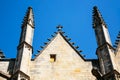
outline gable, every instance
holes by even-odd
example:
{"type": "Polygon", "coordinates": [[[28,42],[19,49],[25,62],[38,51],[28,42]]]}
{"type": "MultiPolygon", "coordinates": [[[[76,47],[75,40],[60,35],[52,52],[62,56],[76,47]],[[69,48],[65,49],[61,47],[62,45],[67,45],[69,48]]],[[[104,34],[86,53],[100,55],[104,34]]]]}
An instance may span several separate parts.
{"type": "Polygon", "coordinates": [[[82,58],[81,57],[75,50],[75,49],[70,46],[70,45],[59,32],[52,40],[34,60],[34,61],[31,62],[31,66],[30,70],[31,72],[30,73],[32,77],[32,79],[37,80],[41,79],[42,80],[54,80],[52,79],[61,80],[75,80],[79,79],[83,80],[84,79],[88,79],[88,78],[92,80],[94,79],[94,77],[91,73],[92,65],[90,61],[86,61],[82,58]],[[55,62],[53,59],[55,56],[55,62]],[[86,77],[84,76],[89,75],[86,77]],[[47,74],[47,78],[46,76],[47,74]],[[66,74],[66,78],[65,76],[66,74]],[[38,74],[35,74],[36,73],[38,74]],[[55,77],[52,77],[53,76],[55,77]]]}
{"type": "Polygon", "coordinates": [[[70,56],[74,57],[75,56],[81,58],[79,59],[85,60],[82,56],[82,54],[81,56],[77,50],[76,50],[74,46],[71,45],[69,41],[67,41],[67,40],[59,31],[56,36],[52,39],[51,40],[43,49],[38,55],[35,59],[39,58],[37,57],[43,55],[45,54],[43,53],[47,53],[45,55],[48,53],[49,54],[54,54],[58,55],[56,54],[60,55],[58,54],[66,56],[72,55],[70,56]]]}

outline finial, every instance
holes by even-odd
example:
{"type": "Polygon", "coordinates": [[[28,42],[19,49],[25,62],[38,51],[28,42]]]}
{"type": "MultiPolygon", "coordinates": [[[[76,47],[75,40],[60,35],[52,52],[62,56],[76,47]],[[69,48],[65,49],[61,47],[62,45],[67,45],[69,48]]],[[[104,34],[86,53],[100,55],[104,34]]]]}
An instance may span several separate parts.
{"type": "Polygon", "coordinates": [[[93,16],[96,16],[101,18],[102,17],[96,5],[95,7],[94,5],[93,10],[93,16]]]}
{"type": "Polygon", "coordinates": [[[96,9],[97,11],[97,6],[94,6],[93,9],[95,10],[96,9]]]}
{"type": "Polygon", "coordinates": [[[28,9],[32,9],[31,5],[30,7],[29,5],[28,9]]]}
{"type": "Polygon", "coordinates": [[[97,7],[98,6],[94,6],[93,9],[93,27],[94,29],[97,25],[104,24],[107,29],[107,25],[106,25],[102,16],[100,12],[97,7]]]}
{"type": "Polygon", "coordinates": [[[63,26],[59,25],[56,27],[58,30],[58,31],[62,31],[63,26]]]}
{"type": "Polygon", "coordinates": [[[34,17],[32,7],[28,7],[27,11],[23,20],[22,27],[27,26],[25,25],[30,24],[34,29],[34,17]]]}

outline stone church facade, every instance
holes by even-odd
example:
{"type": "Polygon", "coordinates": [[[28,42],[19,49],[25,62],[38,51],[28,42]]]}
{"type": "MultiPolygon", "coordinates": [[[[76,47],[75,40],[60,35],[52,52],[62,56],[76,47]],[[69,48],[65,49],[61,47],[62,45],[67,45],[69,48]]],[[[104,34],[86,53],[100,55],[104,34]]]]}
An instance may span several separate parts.
{"type": "Polygon", "coordinates": [[[34,59],[30,58],[32,57],[33,50],[32,43],[34,31],[34,21],[33,12],[31,7],[28,8],[28,9],[21,28],[22,29],[20,37],[20,40],[17,49],[17,55],[15,59],[13,58],[9,59],[5,58],[5,57],[2,51],[0,51],[0,80],[120,80],[120,32],[119,32],[114,48],[112,45],[109,34],[107,25],[105,23],[99,11],[96,6],[93,9],[93,29],[94,29],[97,41],[98,47],[96,50],[96,54],[98,58],[99,59],[86,59],[81,55],[81,51],[76,50],[78,47],[73,46],[74,44],[69,41],[70,39],[65,36],[63,31],[62,30],[62,26],[58,25],[58,31],[54,34],[52,39],[48,39],[49,41],[45,43],[45,45],[41,51],[40,52],[39,50],[34,59]]]}

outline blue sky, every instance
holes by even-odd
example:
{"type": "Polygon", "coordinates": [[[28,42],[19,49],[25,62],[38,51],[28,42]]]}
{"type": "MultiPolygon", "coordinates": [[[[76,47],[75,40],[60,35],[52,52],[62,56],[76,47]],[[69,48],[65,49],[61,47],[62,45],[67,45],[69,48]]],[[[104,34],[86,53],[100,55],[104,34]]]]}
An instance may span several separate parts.
{"type": "Polygon", "coordinates": [[[96,54],[95,54],[97,46],[95,36],[94,31],[92,27],[92,12],[93,6],[97,6],[99,9],[108,27],[112,42],[114,45],[114,43],[119,30],[120,32],[120,1],[118,0],[92,0],[1,0],[0,3],[0,48],[5,54],[7,58],[16,58],[17,48],[20,36],[21,28],[22,21],[28,7],[31,6],[32,6],[34,12],[35,30],[33,43],[34,53],[32,54],[36,54],[38,49],[39,51],[41,46],[45,45],[42,43],[47,42],[47,38],[51,38],[51,35],[56,31],[56,26],[60,24],[64,27],[63,30],[68,37],[72,39],[71,42],[75,42],[76,47],[78,45],[80,50],[84,51],[80,54],[85,55],[86,55],[86,58],[96,58],[96,54]]]}

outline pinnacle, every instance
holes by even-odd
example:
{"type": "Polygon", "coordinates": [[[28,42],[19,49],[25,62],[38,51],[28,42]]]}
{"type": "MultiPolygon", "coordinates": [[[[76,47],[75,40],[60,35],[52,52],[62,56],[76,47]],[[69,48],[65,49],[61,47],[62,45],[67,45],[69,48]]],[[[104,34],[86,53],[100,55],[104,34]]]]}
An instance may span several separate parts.
{"type": "Polygon", "coordinates": [[[101,14],[96,5],[95,7],[94,5],[93,10],[93,28],[97,26],[97,25],[104,24],[106,28],[107,28],[107,27],[101,14]]]}
{"type": "Polygon", "coordinates": [[[24,17],[22,26],[23,28],[26,24],[30,24],[33,28],[34,24],[33,17],[34,17],[33,14],[32,7],[28,7],[25,17],[24,17]],[[31,19],[31,23],[30,21],[31,19]]]}
{"type": "Polygon", "coordinates": [[[29,5],[28,9],[32,9],[31,5],[30,7],[29,5]]]}
{"type": "Polygon", "coordinates": [[[98,6],[94,6],[93,8],[94,10],[98,10],[97,7],[98,6]]]}
{"type": "Polygon", "coordinates": [[[102,17],[96,5],[95,7],[94,5],[93,10],[93,16],[96,16],[94,15],[101,17],[102,17]]]}

